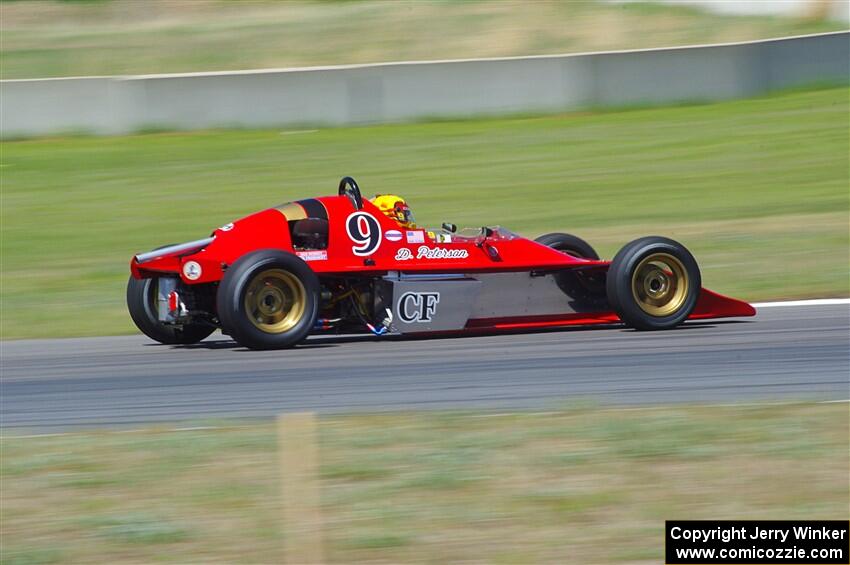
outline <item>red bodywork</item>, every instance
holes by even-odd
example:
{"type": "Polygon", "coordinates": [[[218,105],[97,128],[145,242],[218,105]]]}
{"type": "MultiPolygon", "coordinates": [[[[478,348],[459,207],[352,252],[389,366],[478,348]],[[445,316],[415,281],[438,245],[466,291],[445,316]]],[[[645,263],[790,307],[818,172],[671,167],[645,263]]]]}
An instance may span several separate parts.
{"type": "MultiPolygon", "coordinates": [[[[545,272],[573,268],[606,270],[610,262],[579,259],[502,229],[493,228],[492,233],[473,236],[448,235],[450,242],[437,241],[447,235],[435,236],[424,229],[406,230],[368,201],[364,201],[362,209],[357,210],[347,196],[330,196],[285,204],[250,215],[214,231],[214,239],[201,250],[167,255],[140,264],[135,257],[131,262],[131,274],[137,278],[178,274],[185,284],[192,285],[221,281],[225,269],[245,254],[261,249],[276,249],[296,253],[320,276],[379,277],[391,272],[406,273],[450,273],[545,272]],[[328,220],[327,250],[322,251],[299,251],[292,246],[289,221],[315,216],[317,205],[322,207],[328,220]],[[370,220],[364,216],[351,217],[356,214],[371,216],[380,228],[376,248],[358,252],[364,245],[360,236],[370,230],[370,220]],[[194,260],[201,268],[200,276],[191,281],[183,273],[183,264],[194,260]]],[[[465,329],[476,331],[616,323],[620,318],[612,311],[589,312],[469,319],[465,329]]],[[[756,310],[749,304],[702,289],[697,305],[689,319],[753,316],[756,310]]]]}

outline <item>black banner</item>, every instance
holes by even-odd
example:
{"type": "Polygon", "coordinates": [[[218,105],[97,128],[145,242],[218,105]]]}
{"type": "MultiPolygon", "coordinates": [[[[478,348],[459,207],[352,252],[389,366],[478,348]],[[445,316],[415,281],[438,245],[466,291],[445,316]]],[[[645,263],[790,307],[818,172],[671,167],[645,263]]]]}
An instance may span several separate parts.
{"type": "Polygon", "coordinates": [[[746,565],[750,564],[769,565],[779,564],[850,565],[850,535],[847,521],[715,521],[665,521],[665,562],[669,565],[731,564],[746,565]]]}

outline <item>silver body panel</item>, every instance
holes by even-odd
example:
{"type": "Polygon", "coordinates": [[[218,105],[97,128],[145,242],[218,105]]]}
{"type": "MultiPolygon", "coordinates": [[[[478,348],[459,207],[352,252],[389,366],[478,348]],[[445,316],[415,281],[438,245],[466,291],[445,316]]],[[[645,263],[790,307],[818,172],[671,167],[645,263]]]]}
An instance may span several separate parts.
{"type": "Polygon", "coordinates": [[[384,278],[383,305],[391,307],[393,315],[391,330],[397,334],[459,330],[464,329],[470,319],[515,318],[564,315],[607,310],[604,294],[589,300],[587,296],[569,296],[567,286],[560,284],[552,274],[533,276],[528,272],[507,272],[509,273],[447,274],[438,275],[393,273],[384,278]]]}
{"type": "Polygon", "coordinates": [[[451,278],[442,277],[430,279],[418,277],[412,280],[385,278],[385,284],[389,287],[384,294],[391,298],[393,320],[390,331],[403,334],[411,333],[458,330],[465,328],[482,284],[475,279],[455,276],[451,278]]]}
{"type": "Polygon", "coordinates": [[[481,292],[474,306],[470,317],[474,319],[564,314],[578,312],[571,298],[560,289],[552,275],[538,276],[531,276],[529,272],[516,272],[514,273],[491,273],[474,275],[482,284],[481,292]]]}

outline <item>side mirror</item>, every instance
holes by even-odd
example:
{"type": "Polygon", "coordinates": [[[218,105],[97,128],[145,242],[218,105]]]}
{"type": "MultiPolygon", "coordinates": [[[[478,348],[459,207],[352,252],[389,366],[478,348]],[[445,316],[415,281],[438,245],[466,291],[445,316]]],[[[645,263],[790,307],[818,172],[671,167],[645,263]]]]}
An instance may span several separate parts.
{"type": "Polygon", "coordinates": [[[450,233],[454,233],[457,231],[457,227],[455,224],[451,223],[444,222],[441,226],[443,230],[448,232],[450,233]]]}

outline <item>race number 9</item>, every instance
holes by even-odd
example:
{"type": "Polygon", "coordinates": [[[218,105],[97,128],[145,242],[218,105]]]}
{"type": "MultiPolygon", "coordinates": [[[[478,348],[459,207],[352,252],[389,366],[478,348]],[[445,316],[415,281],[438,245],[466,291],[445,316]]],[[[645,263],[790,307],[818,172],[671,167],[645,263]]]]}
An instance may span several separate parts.
{"type": "Polygon", "coordinates": [[[354,244],[351,251],[358,256],[367,256],[373,254],[377,249],[381,242],[381,230],[380,225],[375,217],[368,213],[364,212],[355,212],[348,216],[346,223],[347,235],[354,244]]]}

